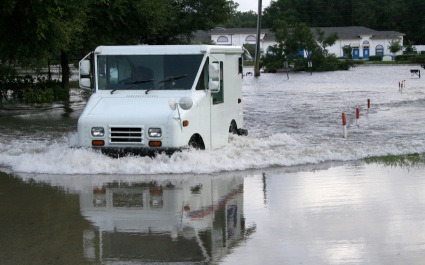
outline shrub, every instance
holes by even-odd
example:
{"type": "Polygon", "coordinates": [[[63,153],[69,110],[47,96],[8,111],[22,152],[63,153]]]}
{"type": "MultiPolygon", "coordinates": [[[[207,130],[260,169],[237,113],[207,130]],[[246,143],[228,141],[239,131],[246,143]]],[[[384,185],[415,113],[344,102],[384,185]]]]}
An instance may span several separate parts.
{"type": "Polygon", "coordinates": [[[369,56],[369,61],[382,61],[382,56],[369,56]]]}
{"type": "Polygon", "coordinates": [[[425,55],[423,55],[403,54],[404,55],[400,55],[396,56],[396,62],[411,63],[420,64],[424,64],[425,62],[425,55]]]}
{"type": "Polygon", "coordinates": [[[315,70],[318,71],[330,71],[347,70],[353,66],[353,60],[348,59],[342,60],[338,59],[335,55],[330,55],[325,57],[321,64],[316,67],[315,70]]]}
{"type": "Polygon", "coordinates": [[[56,101],[69,101],[69,90],[66,88],[62,88],[60,82],[56,80],[48,80],[42,77],[35,78],[29,75],[21,76],[16,75],[10,71],[4,71],[0,73],[0,99],[8,100],[9,101],[14,100],[25,103],[50,103],[56,101]]]}

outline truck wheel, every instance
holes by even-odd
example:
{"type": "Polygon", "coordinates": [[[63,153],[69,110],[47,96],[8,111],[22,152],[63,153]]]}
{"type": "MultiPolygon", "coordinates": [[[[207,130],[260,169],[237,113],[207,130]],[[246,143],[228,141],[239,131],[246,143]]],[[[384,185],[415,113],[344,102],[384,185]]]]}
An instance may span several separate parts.
{"type": "Polygon", "coordinates": [[[237,134],[241,136],[247,136],[248,134],[248,130],[246,129],[237,129],[237,134]]]}
{"type": "Polygon", "coordinates": [[[238,131],[236,123],[233,119],[232,121],[229,128],[229,133],[236,134],[238,133],[238,131]]]}
{"type": "Polygon", "coordinates": [[[205,146],[202,137],[198,134],[194,134],[189,141],[188,145],[193,148],[199,150],[205,150],[205,146]]]}

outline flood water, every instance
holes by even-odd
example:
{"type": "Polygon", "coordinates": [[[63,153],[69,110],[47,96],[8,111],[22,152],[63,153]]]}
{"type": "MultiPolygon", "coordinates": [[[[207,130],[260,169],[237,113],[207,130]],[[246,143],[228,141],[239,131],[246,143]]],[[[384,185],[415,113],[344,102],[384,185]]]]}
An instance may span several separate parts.
{"type": "Polygon", "coordinates": [[[228,146],[219,150],[209,151],[188,150],[171,156],[110,158],[89,150],[76,148],[76,124],[87,97],[79,89],[71,90],[71,103],[40,106],[0,105],[0,264],[215,264],[422,264],[425,257],[425,163],[368,163],[365,157],[425,153],[425,81],[409,74],[417,66],[371,66],[365,65],[343,72],[289,74],[262,74],[261,78],[244,77],[245,126],[249,131],[249,137],[232,137],[228,146]],[[342,138],[341,112],[348,114],[348,138],[342,138]],[[355,108],[360,108],[361,118],[356,126],[355,108]],[[398,82],[404,80],[404,91],[399,90],[398,82]],[[367,109],[367,99],[371,100],[371,108],[367,109]]]}

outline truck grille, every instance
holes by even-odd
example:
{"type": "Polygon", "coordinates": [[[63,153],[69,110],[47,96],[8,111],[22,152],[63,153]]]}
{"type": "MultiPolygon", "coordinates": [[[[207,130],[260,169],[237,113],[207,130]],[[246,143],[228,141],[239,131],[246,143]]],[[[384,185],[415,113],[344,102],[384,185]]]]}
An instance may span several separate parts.
{"type": "Polygon", "coordinates": [[[139,128],[129,127],[111,127],[110,130],[110,142],[113,143],[138,143],[142,144],[143,142],[143,128],[137,127],[139,128]]]}

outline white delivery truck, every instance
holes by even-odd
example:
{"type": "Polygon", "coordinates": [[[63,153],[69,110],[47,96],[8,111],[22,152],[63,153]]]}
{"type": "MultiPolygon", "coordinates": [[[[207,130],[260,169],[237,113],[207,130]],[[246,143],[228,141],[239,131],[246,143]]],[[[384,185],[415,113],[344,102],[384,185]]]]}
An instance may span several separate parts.
{"type": "Polygon", "coordinates": [[[243,129],[242,88],[243,66],[243,48],[234,46],[200,45],[139,45],[135,46],[99,46],[79,62],[80,86],[93,92],[78,121],[78,146],[99,149],[104,153],[115,155],[134,154],[154,154],[158,152],[170,153],[188,147],[203,149],[215,149],[228,144],[229,132],[246,136],[247,130],[243,129]]]}

